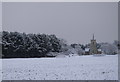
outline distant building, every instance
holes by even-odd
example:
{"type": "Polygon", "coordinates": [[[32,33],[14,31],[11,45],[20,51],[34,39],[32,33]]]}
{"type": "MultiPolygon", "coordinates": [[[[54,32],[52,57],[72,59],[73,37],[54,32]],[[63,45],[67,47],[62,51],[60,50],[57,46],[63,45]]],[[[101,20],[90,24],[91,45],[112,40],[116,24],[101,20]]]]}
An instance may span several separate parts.
{"type": "Polygon", "coordinates": [[[102,53],[101,49],[97,49],[97,43],[95,39],[94,38],[94,34],[90,44],[90,48],[86,48],[85,51],[85,55],[96,54],[101,54],[102,53]]]}
{"type": "Polygon", "coordinates": [[[90,49],[90,54],[97,54],[98,53],[96,39],[95,41],[94,36],[93,34],[93,39],[91,40],[90,49]]]}
{"type": "Polygon", "coordinates": [[[96,54],[102,54],[102,50],[100,49],[98,49],[98,53],[96,54]]]}
{"type": "Polygon", "coordinates": [[[90,48],[85,48],[85,55],[89,55],[90,54],[89,51],[90,53],[90,48]]]}

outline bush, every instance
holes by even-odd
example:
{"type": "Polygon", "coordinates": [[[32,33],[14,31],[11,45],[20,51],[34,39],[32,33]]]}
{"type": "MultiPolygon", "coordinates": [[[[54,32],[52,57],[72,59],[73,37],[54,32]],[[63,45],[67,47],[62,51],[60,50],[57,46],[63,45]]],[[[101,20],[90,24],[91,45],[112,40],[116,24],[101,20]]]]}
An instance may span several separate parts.
{"type": "Polygon", "coordinates": [[[47,57],[47,55],[46,54],[50,52],[60,52],[61,48],[60,41],[55,35],[37,34],[30,34],[15,32],[11,32],[3,31],[2,34],[2,47],[3,57],[5,58],[9,58],[24,57],[22,58],[27,57],[27,58],[32,57],[47,57]]]}
{"type": "Polygon", "coordinates": [[[104,54],[113,55],[118,53],[118,49],[117,48],[114,44],[106,43],[104,44],[103,45],[102,43],[101,48],[104,54]]]}

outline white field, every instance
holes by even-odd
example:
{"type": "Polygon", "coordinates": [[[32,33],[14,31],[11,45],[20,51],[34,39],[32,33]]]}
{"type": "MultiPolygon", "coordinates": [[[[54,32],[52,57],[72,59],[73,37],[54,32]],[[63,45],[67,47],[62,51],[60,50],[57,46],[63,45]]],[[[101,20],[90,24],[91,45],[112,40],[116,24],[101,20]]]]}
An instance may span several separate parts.
{"type": "Polygon", "coordinates": [[[92,56],[79,56],[63,58],[28,58],[10,59],[3,59],[2,62],[3,67],[2,72],[3,76],[2,77],[3,80],[118,80],[118,55],[109,55],[97,57],[90,55],[92,56]]]}

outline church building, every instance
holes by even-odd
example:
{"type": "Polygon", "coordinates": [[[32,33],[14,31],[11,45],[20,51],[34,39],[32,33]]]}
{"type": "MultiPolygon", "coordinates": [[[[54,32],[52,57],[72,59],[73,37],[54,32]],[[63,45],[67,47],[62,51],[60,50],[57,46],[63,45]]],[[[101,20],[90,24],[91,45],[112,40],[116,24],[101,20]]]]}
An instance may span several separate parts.
{"type": "Polygon", "coordinates": [[[97,49],[97,44],[95,38],[94,40],[94,36],[93,34],[93,39],[91,40],[90,49],[90,54],[97,54],[98,50],[97,49]]]}
{"type": "Polygon", "coordinates": [[[101,52],[102,54],[101,49],[97,49],[97,43],[95,39],[94,40],[94,35],[93,33],[93,37],[90,44],[90,48],[86,48],[85,51],[86,56],[87,55],[94,54],[101,54],[101,52]]]}

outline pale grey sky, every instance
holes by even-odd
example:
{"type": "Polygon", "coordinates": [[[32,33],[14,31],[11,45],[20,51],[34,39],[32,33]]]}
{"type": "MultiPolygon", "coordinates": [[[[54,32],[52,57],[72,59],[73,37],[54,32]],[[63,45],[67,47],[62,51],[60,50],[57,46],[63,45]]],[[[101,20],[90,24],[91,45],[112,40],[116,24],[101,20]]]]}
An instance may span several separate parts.
{"type": "Polygon", "coordinates": [[[2,29],[2,3],[0,1],[0,32],[2,29]]]}
{"type": "Polygon", "coordinates": [[[44,3],[42,2],[22,2],[24,3],[18,2],[8,2],[4,3],[6,2],[2,3],[2,14],[3,19],[2,20],[3,30],[12,31],[24,32],[29,33],[36,33],[55,34],[57,37],[65,39],[69,42],[67,43],[80,43],[84,44],[89,43],[93,33],[95,34],[95,38],[97,39],[97,42],[112,42],[117,39],[118,39],[118,3],[116,2],[111,2],[107,3],[107,2],[102,3],[88,2],[70,2],[72,3],[64,2],[57,2],[59,3],[51,2],[44,3]]]}

